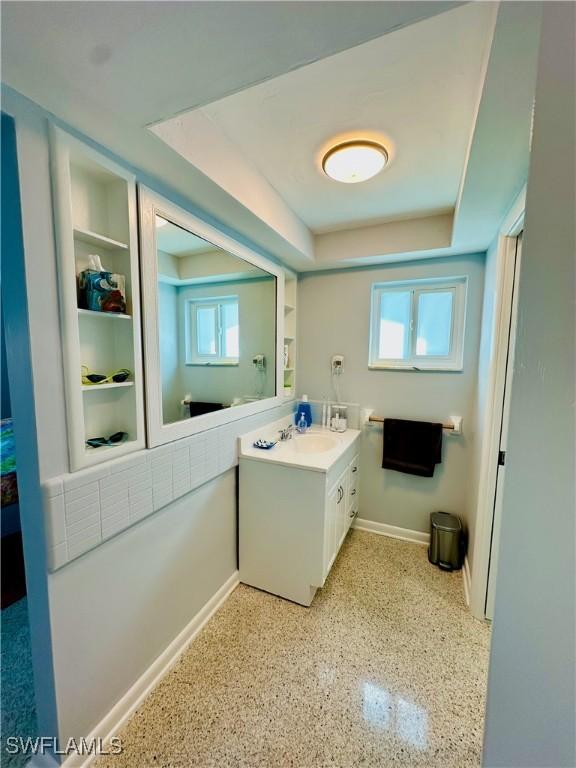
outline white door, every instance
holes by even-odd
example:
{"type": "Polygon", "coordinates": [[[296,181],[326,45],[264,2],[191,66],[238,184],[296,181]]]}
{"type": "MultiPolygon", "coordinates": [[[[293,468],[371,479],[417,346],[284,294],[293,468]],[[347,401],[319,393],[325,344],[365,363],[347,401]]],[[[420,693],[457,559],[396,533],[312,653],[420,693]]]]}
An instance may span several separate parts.
{"type": "Polygon", "coordinates": [[[515,254],[514,275],[508,344],[508,352],[506,362],[506,371],[502,409],[497,476],[494,500],[488,577],[485,608],[485,615],[488,620],[493,620],[495,594],[495,587],[497,574],[500,530],[503,510],[502,506],[506,466],[506,456],[509,421],[511,385],[513,367],[515,339],[516,334],[518,279],[521,255],[522,239],[522,233],[517,237],[515,254]]]}

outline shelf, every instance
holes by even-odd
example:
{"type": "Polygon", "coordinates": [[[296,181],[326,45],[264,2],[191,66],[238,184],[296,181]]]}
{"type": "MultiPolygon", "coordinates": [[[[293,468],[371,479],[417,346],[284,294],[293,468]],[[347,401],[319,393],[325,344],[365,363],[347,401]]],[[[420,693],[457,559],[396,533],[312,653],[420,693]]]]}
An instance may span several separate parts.
{"type": "Polygon", "coordinates": [[[89,244],[108,250],[128,250],[128,246],[127,244],[99,234],[91,231],[74,227],[74,238],[89,244]]]}
{"type": "Polygon", "coordinates": [[[294,367],[285,367],[284,369],[284,373],[289,373],[294,371],[294,367]]]}
{"type": "Polygon", "coordinates": [[[285,341],[292,342],[296,339],[295,338],[294,336],[285,335],[284,338],[285,341]]]}
{"type": "Polygon", "coordinates": [[[133,174],[54,125],[50,125],[50,151],[55,184],[53,197],[61,320],[69,459],[70,472],[75,472],[143,449],[145,442],[141,330],[139,321],[140,294],[137,221],[136,188],[133,174]],[[107,304],[110,309],[123,307],[126,312],[104,312],[86,308],[83,300],[78,298],[78,273],[87,268],[90,254],[98,254],[110,272],[122,274],[125,279],[127,305],[107,304]],[[130,437],[127,441],[116,446],[93,449],[85,445],[86,438],[111,435],[119,431],[127,432],[130,437]],[[79,376],[81,364],[91,371],[107,374],[126,368],[130,373],[125,381],[113,381],[112,377],[99,384],[79,376]]]}
{"type": "Polygon", "coordinates": [[[116,452],[120,454],[129,452],[132,449],[130,444],[135,442],[132,440],[126,440],[126,441],[113,445],[103,445],[96,448],[86,445],[84,449],[85,455],[88,457],[93,457],[97,455],[109,454],[111,452],[116,452]]]}
{"type": "Polygon", "coordinates": [[[130,387],[134,386],[134,381],[129,381],[127,382],[113,382],[102,384],[82,385],[82,391],[106,390],[118,388],[130,387]]]}
{"type": "Polygon", "coordinates": [[[288,313],[295,310],[295,306],[287,303],[285,303],[284,306],[284,312],[287,313],[288,313]]]}
{"type": "Polygon", "coordinates": [[[126,320],[131,320],[133,316],[122,313],[118,313],[97,311],[78,308],[78,314],[80,317],[84,316],[95,317],[110,318],[126,320]]]}

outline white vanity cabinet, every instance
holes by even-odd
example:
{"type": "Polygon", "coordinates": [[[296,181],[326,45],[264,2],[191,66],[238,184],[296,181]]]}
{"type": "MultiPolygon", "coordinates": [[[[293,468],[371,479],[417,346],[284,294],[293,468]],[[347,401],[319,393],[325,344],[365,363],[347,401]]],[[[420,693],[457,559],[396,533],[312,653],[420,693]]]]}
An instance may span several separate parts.
{"type": "Polygon", "coordinates": [[[326,512],[327,519],[325,529],[324,552],[324,578],[325,580],[352,523],[358,512],[358,455],[355,456],[329,490],[326,512]]]}
{"type": "Polygon", "coordinates": [[[298,455],[297,448],[307,437],[296,437],[293,442],[295,447],[280,445],[275,459],[240,454],[239,495],[239,557],[240,581],[307,606],[311,603],[317,588],[323,586],[352,522],[358,511],[359,432],[350,430],[346,439],[334,438],[336,444],[330,465],[320,469],[314,465],[314,455],[305,453],[306,459],[300,466],[290,463],[290,455],[298,455]]]}

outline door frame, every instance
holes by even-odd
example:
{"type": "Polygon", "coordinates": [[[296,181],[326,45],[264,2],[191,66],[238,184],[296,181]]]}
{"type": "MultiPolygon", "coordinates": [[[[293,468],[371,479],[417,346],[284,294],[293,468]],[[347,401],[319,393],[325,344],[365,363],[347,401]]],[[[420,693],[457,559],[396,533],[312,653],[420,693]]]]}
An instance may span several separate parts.
{"type": "Polygon", "coordinates": [[[470,609],[475,618],[486,620],[485,611],[489,571],[495,496],[497,485],[498,461],[504,404],[509,344],[516,327],[512,324],[514,280],[519,276],[516,267],[516,251],[517,239],[524,227],[526,188],[524,186],[501,225],[498,238],[496,272],[496,291],[492,321],[493,347],[492,361],[488,372],[487,403],[482,432],[484,436],[481,453],[476,512],[476,524],[473,551],[473,566],[470,575],[470,609]]]}

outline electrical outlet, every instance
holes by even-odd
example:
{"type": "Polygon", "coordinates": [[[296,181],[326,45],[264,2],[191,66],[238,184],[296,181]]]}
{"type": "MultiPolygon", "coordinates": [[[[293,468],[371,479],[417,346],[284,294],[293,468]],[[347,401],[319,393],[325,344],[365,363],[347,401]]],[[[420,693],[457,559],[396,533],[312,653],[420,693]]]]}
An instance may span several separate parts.
{"type": "Polygon", "coordinates": [[[332,373],[336,375],[340,375],[343,371],[344,357],[341,355],[334,355],[331,360],[331,365],[332,373]]]}

